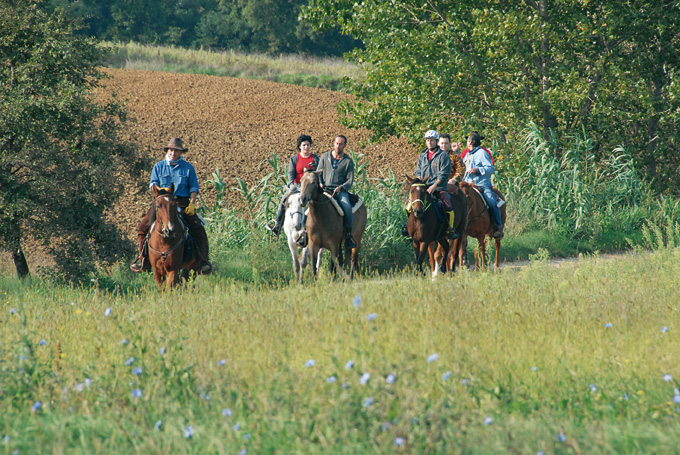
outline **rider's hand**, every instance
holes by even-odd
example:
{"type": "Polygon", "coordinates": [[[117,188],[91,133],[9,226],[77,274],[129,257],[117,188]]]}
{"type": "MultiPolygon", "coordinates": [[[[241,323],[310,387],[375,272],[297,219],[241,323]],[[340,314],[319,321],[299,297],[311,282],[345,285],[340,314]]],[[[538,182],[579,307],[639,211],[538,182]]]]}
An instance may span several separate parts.
{"type": "Polygon", "coordinates": [[[476,174],[480,171],[477,170],[479,169],[475,167],[476,168],[472,168],[467,172],[470,174],[476,174]]]}
{"type": "Polygon", "coordinates": [[[431,194],[438,189],[436,184],[432,184],[427,190],[428,193],[431,194]]]}
{"type": "Polygon", "coordinates": [[[195,214],[196,208],[193,203],[189,203],[189,205],[185,208],[185,212],[188,216],[192,216],[195,214]]]}
{"type": "Polygon", "coordinates": [[[333,192],[333,196],[340,192],[341,190],[341,188],[340,187],[336,187],[333,192]]]}

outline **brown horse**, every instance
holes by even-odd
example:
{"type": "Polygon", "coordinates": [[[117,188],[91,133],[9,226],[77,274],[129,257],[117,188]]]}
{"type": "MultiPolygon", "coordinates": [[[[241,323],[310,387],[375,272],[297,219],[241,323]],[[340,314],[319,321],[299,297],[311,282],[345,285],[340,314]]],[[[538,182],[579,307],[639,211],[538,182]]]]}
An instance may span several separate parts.
{"type": "MultiPolygon", "coordinates": [[[[454,240],[447,239],[449,246],[449,250],[445,264],[445,273],[455,272],[456,264],[463,264],[465,255],[465,246],[462,241],[468,222],[467,200],[465,195],[460,189],[458,183],[448,183],[447,190],[450,196],[452,206],[454,214],[454,229],[458,234],[458,238],[454,240]]],[[[438,246],[435,255],[435,262],[444,263],[445,250],[440,246],[438,246]]],[[[428,248],[433,250],[435,246],[433,243],[428,248]]]]}
{"type": "Polygon", "coordinates": [[[408,233],[412,239],[416,262],[420,271],[422,272],[422,265],[426,253],[429,253],[429,259],[432,272],[432,278],[436,276],[449,251],[449,244],[446,235],[448,224],[447,220],[437,215],[434,198],[427,191],[427,179],[411,178],[407,175],[407,179],[410,185],[408,208],[410,212],[407,225],[408,233]],[[438,243],[444,252],[438,262],[435,257],[434,243],[438,243]],[[433,243],[433,249],[428,247],[433,243]]]}
{"type": "MultiPolygon", "coordinates": [[[[321,247],[327,249],[330,255],[329,265],[332,277],[336,269],[344,276],[346,276],[338,260],[341,244],[344,238],[343,231],[343,221],[331,197],[321,190],[319,174],[323,171],[306,171],[301,179],[300,202],[303,207],[309,207],[306,225],[308,240],[308,256],[312,271],[312,278],[316,279],[317,269],[317,263],[316,258],[321,247]]],[[[358,272],[358,261],[362,238],[367,224],[367,210],[363,202],[354,213],[353,219],[352,234],[356,244],[356,248],[350,248],[345,244],[346,257],[350,263],[349,279],[353,278],[355,272],[358,272]]]]}
{"type": "Polygon", "coordinates": [[[180,219],[178,211],[178,205],[173,196],[174,184],[172,184],[168,192],[160,189],[155,185],[151,188],[155,199],[155,221],[151,228],[148,244],[149,248],[149,259],[154,272],[154,276],[160,288],[163,289],[163,282],[166,282],[166,291],[177,285],[182,277],[188,279],[189,271],[195,271],[194,276],[199,272],[198,263],[197,246],[193,244],[193,252],[191,257],[185,257],[185,244],[188,239],[188,229],[180,219]]]}
{"type": "MultiPolygon", "coordinates": [[[[481,261],[481,269],[486,268],[486,250],[485,237],[492,238],[494,226],[489,209],[482,194],[482,190],[470,183],[460,182],[460,188],[465,195],[467,200],[468,210],[468,225],[465,233],[461,238],[461,244],[466,245],[468,235],[477,239],[478,246],[475,252],[475,270],[479,270],[481,261]]],[[[498,270],[499,264],[499,254],[501,247],[502,236],[494,239],[495,253],[494,268],[498,270]]],[[[506,208],[504,204],[503,206],[499,208],[503,225],[505,225],[506,219],[506,208]]],[[[501,199],[505,200],[504,196],[495,187],[493,190],[501,199]]]]}

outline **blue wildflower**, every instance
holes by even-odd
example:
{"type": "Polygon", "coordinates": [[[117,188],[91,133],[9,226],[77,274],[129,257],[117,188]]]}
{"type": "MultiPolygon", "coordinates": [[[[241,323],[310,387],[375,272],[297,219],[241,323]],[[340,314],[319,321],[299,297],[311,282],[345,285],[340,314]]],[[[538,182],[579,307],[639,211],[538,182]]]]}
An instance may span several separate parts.
{"type": "Polygon", "coordinates": [[[238,455],[246,455],[247,453],[246,449],[243,449],[236,454],[238,455]]]}
{"type": "Polygon", "coordinates": [[[672,381],[672,376],[670,374],[666,374],[663,376],[663,380],[666,382],[668,382],[672,381]]]}
{"type": "Polygon", "coordinates": [[[250,440],[251,436],[250,434],[244,434],[243,436],[243,440],[247,441],[250,440]]]}
{"type": "Polygon", "coordinates": [[[400,437],[396,437],[393,442],[397,447],[401,447],[405,442],[406,441],[402,438],[400,437]]]}
{"type": "Polygon", "coordinates": [[[361,377],[359,381],[361,385],[365,385],[369,380],[370,378],[370,374],[368,373],[364,373],[361,377]]]}
{"type": "Polygon", "coordinates": [[[393,425],[389,422],[383,422],[381,425],[381,431],[385,432],[385,431],[389,430],[392,426],[393,425]]]}
{"type": "Polygon", "coordinates": [[[241,425],[242,424],[238,423],[236,424],[232,427],[233,431],[239,431],[241,429],[241,425]]]}
{"type": "Polygon", "coordinates": [[[535,372],[539,370],[538,369],[536,366],[533,366],[531,369],[531,371],[535,372]]]}
{"type": "Polygon", "coordinates": [[[85,380],[85,384],[88,389],[91,385],[91,380],[90,378],[86,378],[85,380]]]}
{"type": "Polygon", "coordinates": [[[127,345],[129,341],[127,340],[129,339],[125,338],[121,340],[120,344],[123,345],[127,345]]]}
{"type": "Polygon", "coordinates": [[[13,315],[17,313],[17,310],[15,308],[11,308],[10,310],[10,314],[13,315]]]}
{"type": "Polygon", "coordinates": [[[436,353],[434,353],[427,357],[427,362],[430,363],[434,362],[434,361],[438,360],[438,354],[436,353]]]}
{"type": "Polygon", "coordinates": [[[155,431],[156,430],[160,430],[160,428],[162,424],[162,420],[158,419],[154,426],[155,431]]]}
{"type": "Polygon", "coordinates": [[[42,338],[39,342],[39,343],[41,346],[45,346],[46,345],[46,341],[43,339],[42,338]]]}
{"type": "Polygon", "coordinates": [[[9,435],[5,435],[3,438],[3,443],[8,444],[10,440],[10,436],[9,435]]]}
{"type": "Polygon", "coordinates": [[[335,376],[331,376],[327,378],[327,382],[330,383],[334,383],[336,382],[336,378],[335,376]]]}
{"type": "Polygon", "coordinates": [[[396,379],[396,375],[394,373],[390,373],[386,378],[386,382],[389,384],[390,384],[394,383],[396,379]]]}
{"type": "Polygon", "coordinates": [[[353,300],[353,306],[356,308],[360,306],[361,302],[361,297],[359,296],[355,296],[353,300]]]}
{"type": "Polygon", "coordinates": [[[131,393],[132,397],[136,398],[140,398],[142,395],[142,390],[138,388],[134,389],[133,389],[131,393]]]}
{"type": "Polygon", "coordinates": [[[443,375],[442,377],[442,381],[447,381],[451,376],[451,371],[446,371],[443,375]]]}
{"type": "Polygon", "coordinates": [[[372,321],[376,319],[377,315],[377,313],[371,313],[366,316],[367,320],[372,321]]]}
{"type": "Polygon", "coordinates": [[[165,347],[161,347],[160,350],[160,355],[164,355],[166,353],[166,349],[165,347]]]}
{"type": "Polygon", "coordinates": [[[612,324],[610,323],[606,323],[604,327],[608,329],[612,327],[612,324]]]}
{"type": "Polygon", "coordinates": [[[111,312],[112,311],[110,307],[105,310],[104,314],[106,317],[110,316],[111,312]]]}
{"type": "Polygon", "coordinates": [[[492,424],[493,422],[493,418],[491,417],[486,417],[484,420],[484,424],[487,425],[487,426],[492,424]]]}
{"type": "Polygon", "coordinates": [[[141,374],[143,370],[141,367],[137,367],[133,369],[133,374],[137,375],[137,376],[141,375],[141,374]]]}
{"type": "Polygon", "coordinates": [[[676,404],[680,404],[680,394],[675,394],[673,398],[673,402],[676,404]]]}
{"type": "Polygon", "coordinates": [[[669,331],[667,330],[669,330],[667,326],[663,326],[661,331],[663,332],[661,333],[665,333],[669,331]]]}
{"type": "Polygon", "coordinates": [[[31,408],[34,413],[42,407],[42,405],[41,401],[38,401],[34,403],[31,408]]]}
{"type": "Polygon", "coordinates": [[[226,364],[226,360],[224,359],[223,359],[219,361],[218,364],[220,366],[224,366],[226,364]]]}
{"type": "Polygon", "coordinates": [[[130,357],[125,363],[126,366],[130,366],[135,360],[135,357],[130,357]]]}
{"type": "Polygon", "coordinates": [[[557,440],[560,442],[566,442],[567,438],[565,433],[561,431],[558,433],[557,440]]]}
{"type": "Polygon", "coordinates": [[[371,406],[372,405],[374,401],[372,397],[369,397],[365,399],[363,403],[363,407],[367,408],[371,406]]]}
{"type": "Polygon", "coordinates": [[[462,379],[461,382],[462,385],[467,385],[469,383],[469,379],[462,379]]]}
{"type": "Polygon", "coordinates": [[[591,392],[593,392],[593,393],[597,391],[597,388],[594,383],[591,383],[589,386],[591,392]]]}
{"type": "Polygon", "coordinates": [[[224,408],[223,410],[222,408],[222,414],[226,417],[231,417],[233,415],[232,411],[228,408],[224,408]]]}
{"type": "Polygon", "coordinates": [[[83,383],[78,383],[77,385],[76,383],[75,390],[78,392],[82,392],[84,388],[83,383]]]}
{"type": "Polygon", "coordinates": [[[351,369],[354,365],[354,364],[353,360],[349,360],[346,364],[345,366],[345,370],[347,370],[351,369]]]}
{"type": "Polygon", "coordinates": [[[309,359],[311,360],[306,361],[304,365],[306,367],[311,367],[315,365],[315,360],[313,359],[309,359]]]}
{"type": "Polygon", "coordinates": [[[192,437],[194,433],[194,430],[192,425],[188,425],[188,426],[184,428],[184,437],[187,438],[187,439],[192,437]]]}

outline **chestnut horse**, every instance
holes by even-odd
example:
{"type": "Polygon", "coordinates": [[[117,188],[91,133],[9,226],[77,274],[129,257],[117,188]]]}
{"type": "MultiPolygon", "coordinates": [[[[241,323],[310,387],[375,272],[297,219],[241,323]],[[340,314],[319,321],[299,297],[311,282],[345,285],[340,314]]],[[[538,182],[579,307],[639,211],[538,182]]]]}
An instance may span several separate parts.
{"type": "MultiPolygon", "coordinates": [[[[330,254],[329,265],[332,277],[336,268],[344,278],[346,275],[338,261],[341,244],[344,238],[342,217],[338,212],[331,196],[323,192],[320,186],[319,174],[323,171],[310,171],[306,169],[305,173],[301,179],[300,200],[302,207],[309,207],[306,223],[306,227],[308,239],[308,255],[314,280],[317,274],[317,257],[321,248],[327,249],[330,254]]],[[[355,271],[358,271],[358,261],[362,238],[367,224],[367,208],[362,202],[359,207],[354,211],[352,233],[356,244],[356,248],[350,248],[345,244],[346,257],[350,263],[349,279],[353,278],[355,271]]]]}
{"type": "Polygon", "coordinates": [[[161,190],[154,184],[152,190],[155,200],[155,220],[151,228],[148,242],[149,250],[149,260],[154,272],[154,276],[160,288],[163,289],[163,282],[166,282],[166,291],[179,284],[181,277],[188,279],[189,271],[194,270],[194,276],[199,273],[197,244],[193,244],[193,252],[191,257],[185,257],[185,244],[188,239],[188,229],[180,218],[178,211],[178,205],[173,196],[174,184],[172,184],[169,191],[161,190]]]}
{"type": "MultiPolygon", "coordinates": [[[[447,239],[449,246],[449,251],[446,262],[444,264],[444,249],[440,246],[436,247],[435,262],[443,263],[446,273],[455,272],[456,264],[463,265],[466,252],[462,239],[467,228],[468,221],[467,200],[465,195],[460,189],[458,183],[448,183],[447,188],[448,193],[449,193],[454,214],[454,229],[458,234],[458,238],[454,240],[447,239]]],[[[430,244],[429,249],[434,250],[435,244],[430,244]]]]}
{"type": "MultiPolygon", "coordinates": [[[[478,246],[475,252],[475,270],[480,270],[480,261],[482,271],[486,266],[486,250],[485,237],[492,238],[494,227],[489,209],[482,195],[482,190],[470,183],[460,182],[460,188],[465,195],[467,200],[468,210],[468,225],[465,233],[461,239],[462,245],[466,245],[467,237],[470,236],[477,239],[478,246]]],[[[498,270],[499,264],[499,254],[501,247],[502,236],[494,239],[495,253],[494,268],[498,270]]],[[[499,208],[503,225],[505,225],[506,219],[506,205],[499,208]]],[[[494,187],[493,192],[505,201],[504,196],[494,187]]]]}
{"type": "Polygon", "coordinates": [[[420,271],[422,272],[422,265],[426,253],[429,253],[429,259],[433,279],[437,274],[449,251],[449,244],[446,236],[448,221],[442,216],[437,216],[434,199],[427,191],[427,179],[411,178],[407,175],[407,179],[410,185],[408,208],[409,212],[407,227],[409,235],[412,239],[416,262],[420,271]],[[438,262],[435,258],[434,244],[432,249],[428,248],[433,242],[439,244],[443,252],[442,256],[438,262]]]}

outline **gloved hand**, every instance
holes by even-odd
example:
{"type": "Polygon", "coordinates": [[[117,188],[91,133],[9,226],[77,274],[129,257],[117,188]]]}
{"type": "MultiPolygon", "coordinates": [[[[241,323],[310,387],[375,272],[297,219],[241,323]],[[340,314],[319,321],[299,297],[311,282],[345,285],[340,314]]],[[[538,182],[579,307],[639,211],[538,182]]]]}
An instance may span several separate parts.
{"type": "Polygon", "coordinates": [[[192,216],[195,214],[196,208],[193,203],[189,203],[189,205],[185,208],[185,212],[188,216],[192,216]]]}

